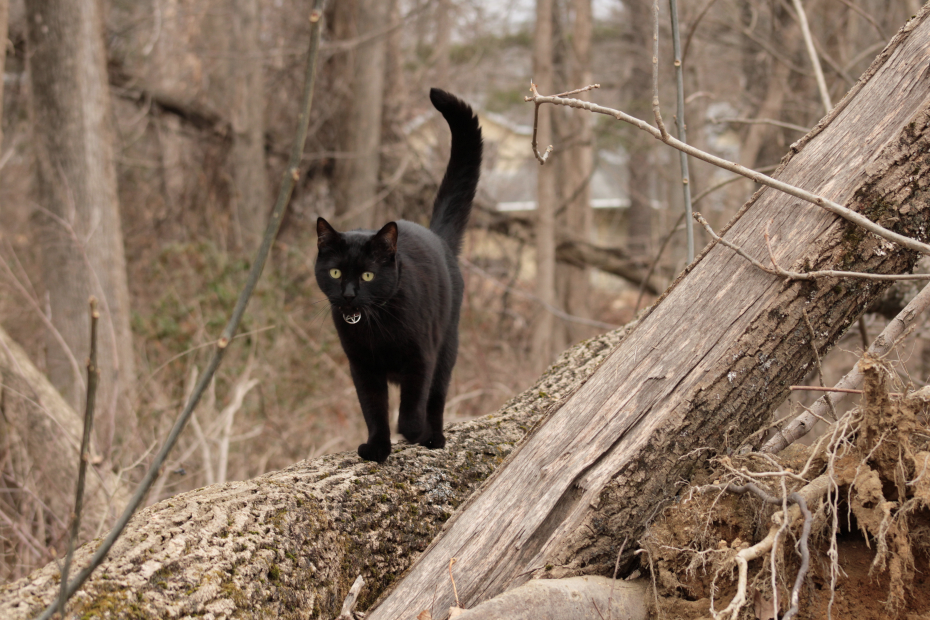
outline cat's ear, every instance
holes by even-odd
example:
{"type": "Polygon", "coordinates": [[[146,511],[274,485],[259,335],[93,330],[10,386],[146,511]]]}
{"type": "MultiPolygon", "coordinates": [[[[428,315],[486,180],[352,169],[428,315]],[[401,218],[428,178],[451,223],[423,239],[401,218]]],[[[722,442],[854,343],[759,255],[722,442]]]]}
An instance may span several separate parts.
{"type": "Polygon", "coordinates": [[[380,254],[385,258],[392,258],[396,252],[398,233],[398,228],[396,222],[389,222],[382,227],[373,237],[371,243],[372,250],[380,254]]]}
{"type": "Polygon", "coordinates": [[[333,246],[339,239],[339,234],[324,218],[319,217],[317,221],[318,245],[318,249],[322,249],[333,246]]]}

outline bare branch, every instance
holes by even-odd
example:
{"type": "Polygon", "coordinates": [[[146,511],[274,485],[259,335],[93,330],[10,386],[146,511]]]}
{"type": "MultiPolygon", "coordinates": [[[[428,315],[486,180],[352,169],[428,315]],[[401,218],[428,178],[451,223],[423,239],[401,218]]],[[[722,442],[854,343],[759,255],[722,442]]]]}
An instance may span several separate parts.
{"type": "Polygon", "coordinates": [[[822,102],[825,109],[825,113],[829,113],[833,106],[826,84],[816,49],[815,49],[805,11],[800,0],[792,0],[793,5],[798,15],[798,19],[802,32],[808,54],[811,60],[822,102]]]}
{"type": "MultiPolygon", "coordinates": [[[[844,393],[859,393],[851,391],[861,386],[864,378],[858,364],[839,381],[833,389],[839,396],[828,394],[816,401],[809,411],[797,417],[782,430],[769,439],[761,448],[761,452],[776,453],[806,434],[812,429],[817,419],[828,411],[827,399],[835,406],[842,401],[844,393]]],[[[874,341],[866,353],[872,357],[880,357],[888,353],[893,347],[899,336],[911,327],[921,315],[930,305],[930,285],[928,285],[891,321],[885,329],[874,341]]]]}
{"type": "Polygon", "coordinates": [[[920,280],[930,280],[930,274],[872,274],[866,273],[829,270],[806,272],[797,272],[786,270],[777,264],[768,245],[768,233],[765,234],[769,255],[774,268],[769,268],[749,255],[740,247],[717,235],[699,212],[695,212],[694,216],[714,240],[733,250],[761,270],[773,275],[785,277],[790,280],[813,280],[830,277],[843,278],[853,278],[883,281],[920,280]]]}
{"type": "Polygon", "coordinates": [[[60,617],[64,618],[64,606],[68,597],[67,591],[68,577],[80,529],[87,466],[91,459],[90,446],[93,424],[96,390],[99,381],[100,373],[97,363],[97,326],[100,315],[95,297],[89,299],[91,321],[90,350],[87,362],[87,386],[85,408],[84,424],[79,463],[74,512],[72,516],[71,528],[66,556],[60,575],[60,582],[61,586],[57,606],[60,617]]]}
{"type": "MultiPolygon", "coordinates": [[[[540,165],[544,165],[553,149],[553,145],[548,145],[544,153],[540,154],[538,147],[537,137],[538,129],[539,103],[535,105],[534,113],[533,134],[531,143],[534,154],[540,165]]],[[[531,82],[530,86],[530,90],[533,94],[533,97],[525,97],[525,100],[533,100],[539,97],[535,83],[531,82]]]]}
{"type": "Polygon", "coordinates": [[[659,98],[658,81],[658,59],[659,45],[658,41],[659,27],[659,4],[658,0],[654,0],[653,7],[654,18],[653,41],[652,73],[653,79],[653,99],[652,103],[653,111],[657,126],[663,139],[670,137],[669,136],[661,115],[659,98]]]}
{"type": "Polygon", "coordinates": [[[783,182],[711,154],[684,143],[668,135],[663,136],[662,132],[643,121],[623,112],[578,99],[541,96],[526,97],[535,104],[548,103],[587,110],[592,112],[610,116],[633,125],[672,147],[711,164],[746,177],[758,183],[786,193],[821,207],[885,239],[922,254],[930,255],[930,245],[891,231],[873,222],[864,216],[826,198],[783,182]]]}

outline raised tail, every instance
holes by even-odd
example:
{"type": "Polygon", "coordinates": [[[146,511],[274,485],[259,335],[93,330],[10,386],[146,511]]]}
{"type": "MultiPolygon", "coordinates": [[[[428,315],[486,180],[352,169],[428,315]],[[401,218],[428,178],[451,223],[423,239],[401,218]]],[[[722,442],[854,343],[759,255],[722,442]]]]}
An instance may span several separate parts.
{"type": "Polygon", "coordinates": [[[430,226],[431,230],[444,239],[457,256],[460,252],[462,241],[471,210],[479,177],[482,154],[482,137],[478,119],[468,104],[443,90],[431,88],[430,99],[434,106],[444,117],[449,125],[452,136],[449,163],[435,199],[430,226]]]}

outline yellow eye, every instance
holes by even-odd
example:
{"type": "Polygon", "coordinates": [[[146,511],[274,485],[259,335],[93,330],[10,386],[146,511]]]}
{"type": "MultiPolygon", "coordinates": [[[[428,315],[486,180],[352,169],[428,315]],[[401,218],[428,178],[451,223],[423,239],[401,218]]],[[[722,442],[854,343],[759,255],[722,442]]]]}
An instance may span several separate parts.
{"type": "Polygon", "coordinates": [[[371,272],[363,272],[362,277],[363,280],[367,282],[373,280],[374,276],[375,275],[371,272]]]}
{"type": "Polygon", "coordinates": [[[331,269],[329,273],[330,273],[331,277],[335,279],[339,279],[341,276],[341,272],[339,269],[333,268],[335,269],[331,269]]]}

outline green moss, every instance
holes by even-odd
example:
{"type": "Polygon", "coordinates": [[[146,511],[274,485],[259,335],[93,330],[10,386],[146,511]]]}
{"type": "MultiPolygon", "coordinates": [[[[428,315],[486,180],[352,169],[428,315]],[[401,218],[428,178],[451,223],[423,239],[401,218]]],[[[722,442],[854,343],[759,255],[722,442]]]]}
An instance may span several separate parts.
{"type": "Polygon", "coordinates": [[[281,575],[280,570],[277,565],[274,564],[269,567],[268,574],[270,580],[274,582],[279,582],[281,575]]]}

